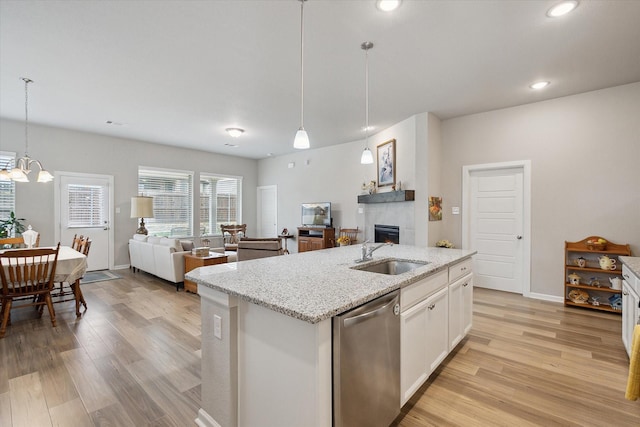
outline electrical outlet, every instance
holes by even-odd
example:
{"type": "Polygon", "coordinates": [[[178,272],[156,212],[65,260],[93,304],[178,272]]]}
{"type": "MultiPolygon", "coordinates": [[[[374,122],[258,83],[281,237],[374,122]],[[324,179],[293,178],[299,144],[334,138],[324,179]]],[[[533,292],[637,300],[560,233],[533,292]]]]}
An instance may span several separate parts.
{"type": "Polygon", "coordinates": [[[222,326],[222,320],[220,316],[218,315],[214,315],[214,336],[219,339],[222,340],[222,330],[221,332],[222,326]]]}

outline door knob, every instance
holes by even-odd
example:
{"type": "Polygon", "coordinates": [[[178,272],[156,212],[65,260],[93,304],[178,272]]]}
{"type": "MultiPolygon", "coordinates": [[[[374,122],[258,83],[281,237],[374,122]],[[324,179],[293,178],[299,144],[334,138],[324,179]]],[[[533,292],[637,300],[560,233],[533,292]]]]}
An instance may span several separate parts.
{"type": "Polygon", "coordinates": [[[517,237],[518,240],[521,240],[522,238],[521,234],[520,236],[519,234],[517,237]]]}

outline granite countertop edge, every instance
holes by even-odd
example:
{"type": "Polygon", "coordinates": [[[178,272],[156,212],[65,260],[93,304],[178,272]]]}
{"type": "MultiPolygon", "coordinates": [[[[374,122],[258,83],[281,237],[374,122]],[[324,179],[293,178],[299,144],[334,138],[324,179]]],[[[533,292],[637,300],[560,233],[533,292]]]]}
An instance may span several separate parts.
{"type": "Polygon", "coordinates": [[[355,262],[359,255],[359,246],[352,246],[232,263],[197,268],[187,273],[184,277],[196,283],[291,317],[314,324],[335,316],[395,290],[406,286],[445,269],[474,255],[476,251],[436,248],[421,248],[403,245],[382,248],[374,253],[374,259],[360,264],[355,262]],[[396,259],[430,263],[412,271],[395,276],[359,271],[353,267],[370,265],[383,262],[389,259],[396,259]]]}
{"type": "Polygon", "coordinates": [[[635,276],[640,278],[640,257],[620,256],[617,258],[630,269],[634,274],[635,276]]]}

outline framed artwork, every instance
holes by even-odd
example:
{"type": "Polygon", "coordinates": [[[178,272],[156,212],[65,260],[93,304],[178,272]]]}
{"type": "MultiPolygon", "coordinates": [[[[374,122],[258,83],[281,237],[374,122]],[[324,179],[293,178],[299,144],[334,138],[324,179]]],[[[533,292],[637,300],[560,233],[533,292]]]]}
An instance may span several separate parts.
{"type": "Polygon", "coordinates": [[[377,146],[377,175],[378,187],[389,186],[395,186],[396,175],[395,156],[395,139],[392,139],[377,146]]]}
{"type": "Polygon", "coordinates": [[[429,199],[429,221],[438,221],[442,220],[442,198],[438,197],[430,196],[429,199]]]}

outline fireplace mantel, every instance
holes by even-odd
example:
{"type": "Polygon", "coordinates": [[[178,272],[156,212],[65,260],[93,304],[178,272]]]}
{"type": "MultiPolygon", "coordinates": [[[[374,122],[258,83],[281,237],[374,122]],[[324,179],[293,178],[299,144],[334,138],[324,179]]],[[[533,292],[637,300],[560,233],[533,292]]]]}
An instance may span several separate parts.
{"type": "Polygon", "coordinates": [[[401,190],[399,191],[395,191],[362,195],[358,195],[358,203],[370,204],[373,203],[389,203],[396,202],[415,201],[415,190],[401,190]]]}

